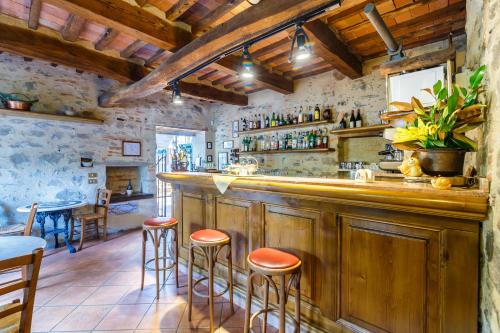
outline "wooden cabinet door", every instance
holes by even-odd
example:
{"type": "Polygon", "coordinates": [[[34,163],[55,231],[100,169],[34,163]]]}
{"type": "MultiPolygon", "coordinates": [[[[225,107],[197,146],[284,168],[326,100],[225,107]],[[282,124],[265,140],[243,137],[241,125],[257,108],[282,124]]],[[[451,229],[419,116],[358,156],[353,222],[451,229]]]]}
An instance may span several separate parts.
{"type": "MultiPolygon", "coordinates": [[[[260,235],[261,229],[259,225],[260,215],[260,205],[251,201],[229,198],[217,197],[216,202],[216,211],[215,228],[223,231],[227,233],[231,236],[232,247],[233,269],[246,274],[248,267],[246,259],[252,246],[252,243],[256,244],[260,235]]],[[[225,262],[225,260],[220,261],[225,262]]]]}
{"type": "Polygon", "coordinates": [[[440,332],[439,305],[439,282],[439,231],[435,230],[391,224],[355,217],[340,216],[341,243],[341,286],[340,313],[341,319],[374,332],[392,332],[396,333],[415,332],[440,332]]]}
{"type": "Polygon", "coordinates": [[[181,212],[181,227],[179,241],[182,248],[188,251],[190,242],[190,234],[201,229],[207,228],[206,215],[206,199],[203,195],[183,192],[178,194],[181,199],[181,206],[179,209],[181,212]]]}
{"type": "Polygon", "coordinates": [[[318,262],[317,257],[318,252],[321,247],[320,226],[321,213],[315,210],[292,208],[267,204],[266,203],[264,212],[265,246],[279,248],[290,251],[298,256],[302,261],[301,291],[302,295],[312,300],[316,298],[316,286],[318,262]]]}

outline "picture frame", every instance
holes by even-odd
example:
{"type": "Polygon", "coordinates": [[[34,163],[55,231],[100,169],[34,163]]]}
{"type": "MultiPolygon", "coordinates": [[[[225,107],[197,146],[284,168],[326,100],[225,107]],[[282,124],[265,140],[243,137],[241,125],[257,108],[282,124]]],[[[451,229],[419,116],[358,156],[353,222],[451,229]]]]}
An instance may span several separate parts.
{"type": "Polygon", "coordinates": [[[223,170],[223,167],[228,164],[228,153],[226,152],[222,152],[218,153],[218,165],[217,165],[219,170],[223,170]]]}
{"type": "Polygon", "coordinates": [[[209,141],[207,141],[206,145],[206,149],[213,149],[213,143],[209,141]]]}
{"type": "Polygon", "coordinates": [[[233,138],[238,138],[238,132],[233,132],[232,135],[233,138]]]}
{"type": "Polygon", "coordinates": [[[209,163],[212,163],[213,161],[213,156],[211,155],[207,155],[206,161],[209,163]]]}
{"type": "Polygon", "coordinates": [[[232,129],[233,135],[234,133],[239,131],[239,122],[238,120],[234,120],[232,123],[232,129]]]}
{"type": "Polygon", "coordinates": [[[226,149],[232,149],[234,146],[234,141],[232,140],[227,140],[229,141],[224,141],[223,144],[223,148],[226,149]]]}
{"type": "Polygon", "coordinates": [[[129,141],[125,140],[123,141],[122,142],[122,156],[142,156],[142,143],[139,141],[129,141]]]}

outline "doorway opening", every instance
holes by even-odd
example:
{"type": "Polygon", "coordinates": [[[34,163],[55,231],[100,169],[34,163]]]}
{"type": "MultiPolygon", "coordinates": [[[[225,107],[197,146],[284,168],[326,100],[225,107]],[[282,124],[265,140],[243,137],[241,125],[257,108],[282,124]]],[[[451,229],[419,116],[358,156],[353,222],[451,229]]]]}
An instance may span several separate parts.
{"type": "MultiPolygon", "coordinates": [[[[205,131],[190,130],[166,127],[157,126],[156,131],[156,174],[175,171],[195,171],[199,169],[203,161],[202,157],[205,156],[205,131]]],[[[172,215],[172,209],[171,205],[172,199],[172,189],[171,184],[156,179],[158,216],[163,217],[167,217],[172,215]]]]}

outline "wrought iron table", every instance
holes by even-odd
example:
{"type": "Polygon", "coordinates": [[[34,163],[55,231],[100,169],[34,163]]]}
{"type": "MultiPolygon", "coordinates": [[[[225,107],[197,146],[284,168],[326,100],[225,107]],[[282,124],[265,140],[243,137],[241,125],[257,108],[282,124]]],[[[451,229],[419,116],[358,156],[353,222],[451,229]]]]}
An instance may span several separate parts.
{"type": "Polygon", "coordinates": [[[46,245],[46,241],[38,237],[26,236],[4,236],[0,238],[0,261],[12,259],[18,257],[32,253],[36,249],[40,248],[44,249],[46,245]]]}
{"type": "MultiPolygon", "coordinates": [[[[64,241],[70,253],[77,252],[69,242],[69,222],[71,218],[73,209],[87,205],[86,201],[76,200],[71,201],[40,202],[39,204],[36,216],[36,220],[40,225],[41,233],[41,237],[45,239],[46,235],[53,234],[55,239],[55,248],[59,247],[59,241],[58,237],[59,233],[64,233],[64,241]],[[48,216],[53,222],[53,227],[50,231],[45,229],[45,223],[48,216]],[[64,227],[58,227],[58,223],[61,216],[63,219],[64,227]]],[[[32,206],[28,205],[26,206],[18,207],[17,212],[29,212],[32,206]]]]}

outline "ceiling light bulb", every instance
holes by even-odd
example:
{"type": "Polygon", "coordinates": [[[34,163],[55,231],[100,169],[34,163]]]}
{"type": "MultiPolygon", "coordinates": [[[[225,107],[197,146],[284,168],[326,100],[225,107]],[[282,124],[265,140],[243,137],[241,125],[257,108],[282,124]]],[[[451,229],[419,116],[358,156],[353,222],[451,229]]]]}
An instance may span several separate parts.
{"type": "Polygon", "coordinates": [[[254,68],[254,64],[250,54],[247,46],[245,46],[243,51],[241,64],[241,68],[239,72],[239,74],[243,80],[252,80],[255,76],[254,68]]]}
{"type": "Polygon", "coordinates": [[[312,56],[312,48],[307,35],[300,24],[298,24],[294,35],[290,52],[289,60],[290,62],[301,61],[308,59],[312,56]]]}
{"type": "Polygon", "coordinates": [[[183,104],[183,101],[180,90],[176,81],[172,85],[172,102],[177,105],[179,105],[183,104]]]}

